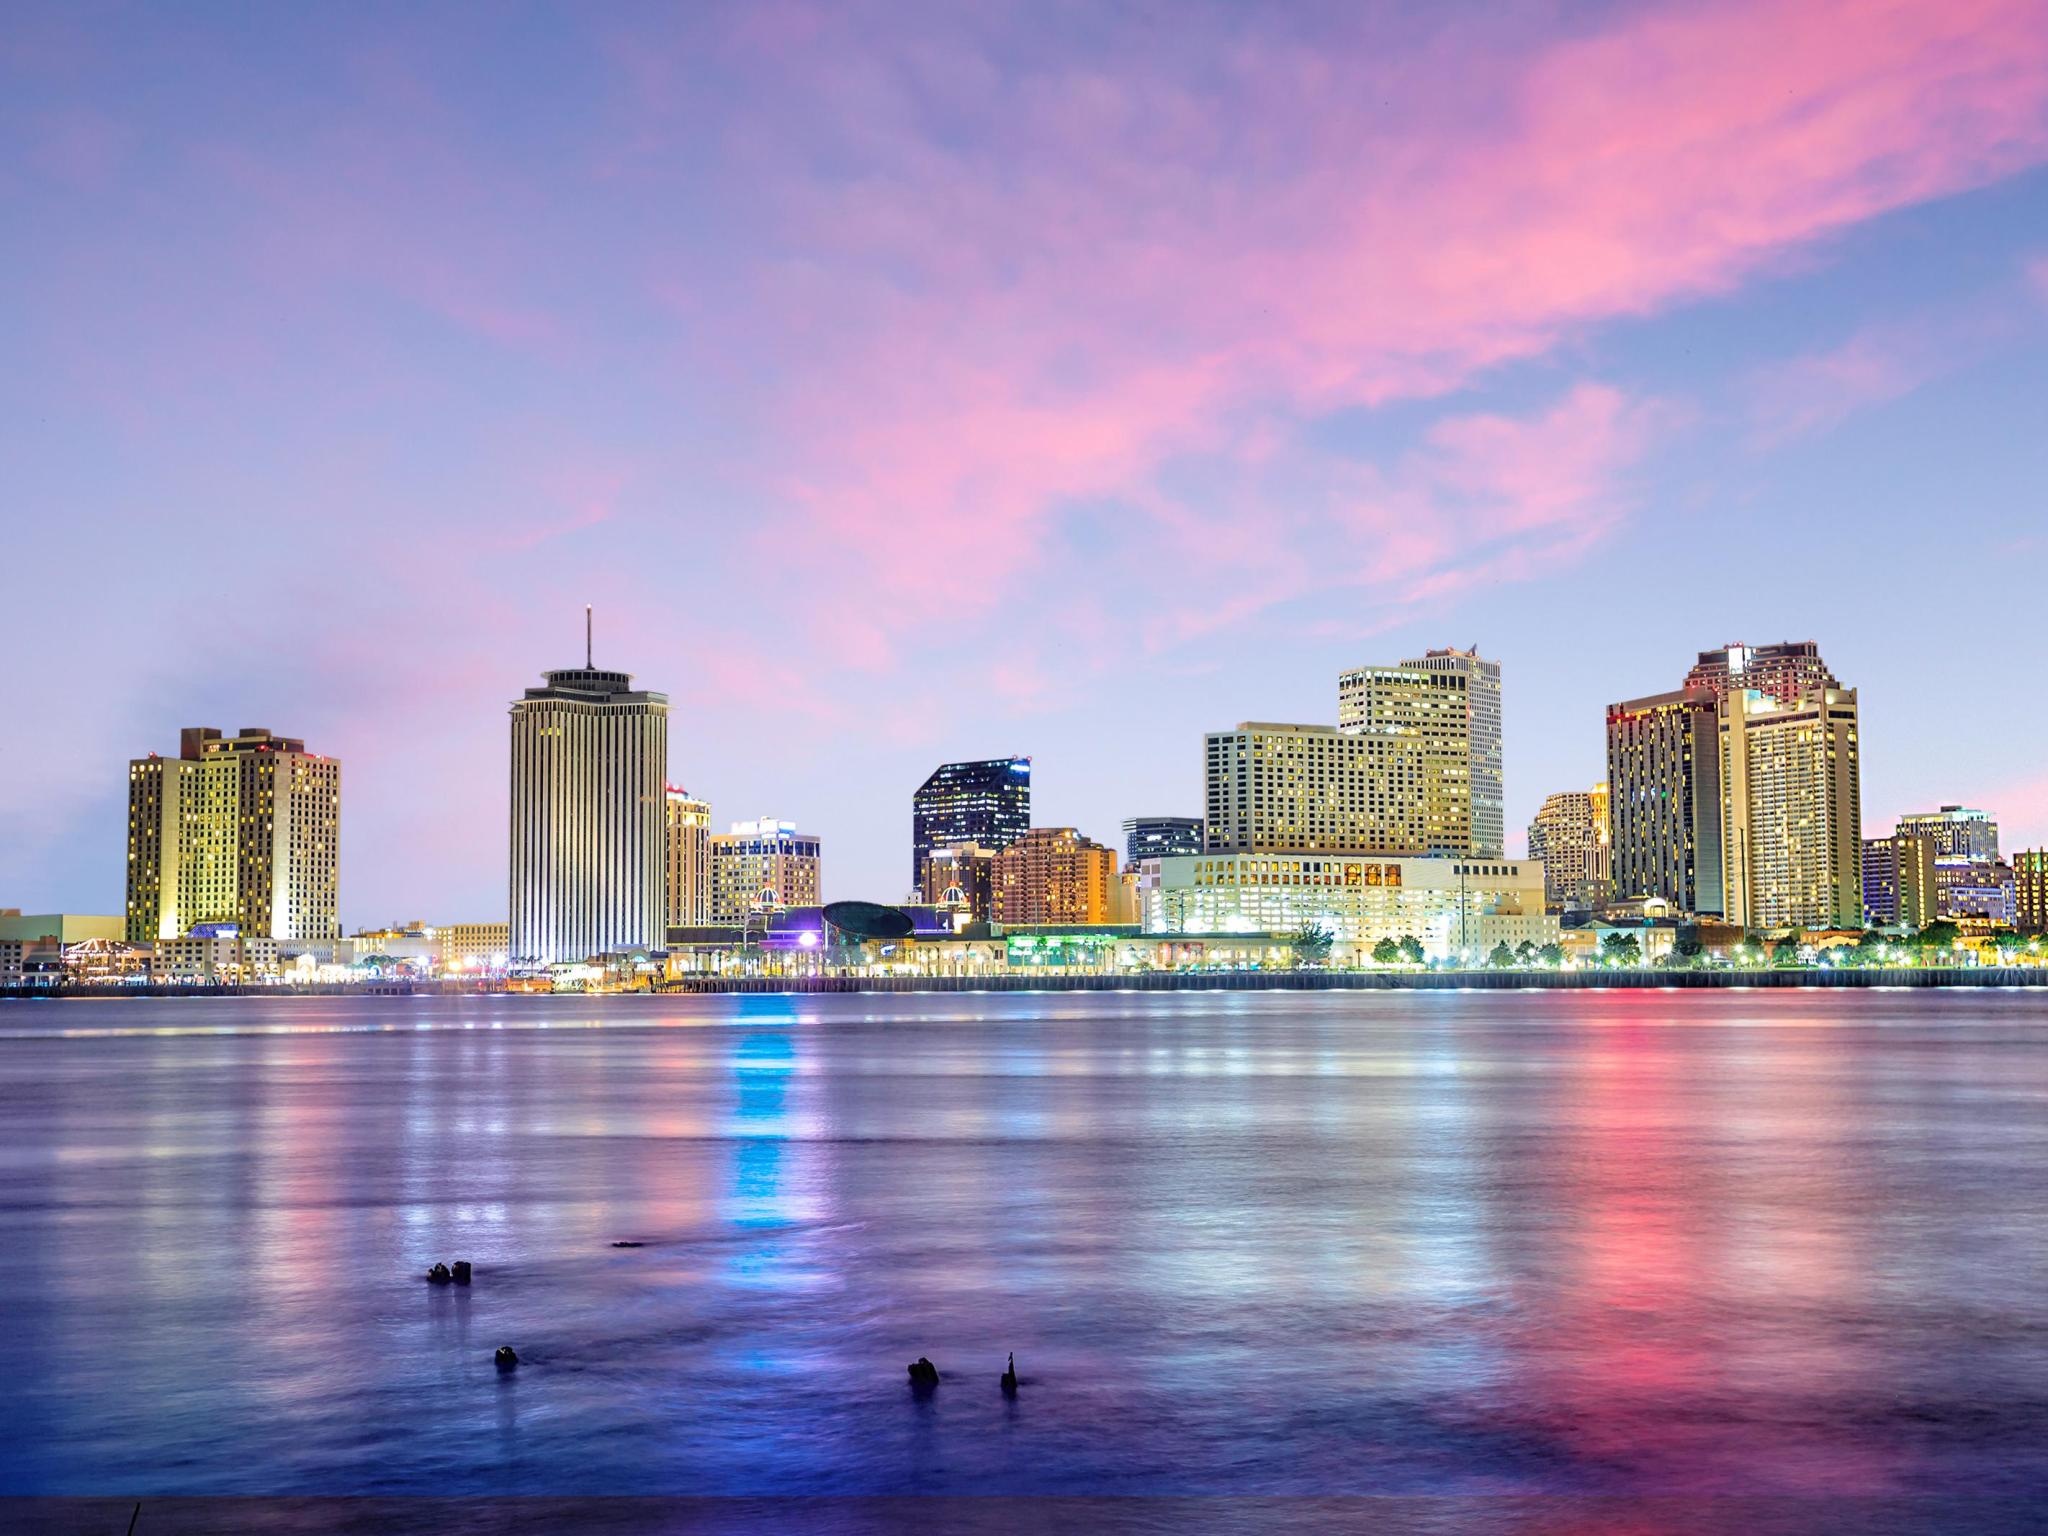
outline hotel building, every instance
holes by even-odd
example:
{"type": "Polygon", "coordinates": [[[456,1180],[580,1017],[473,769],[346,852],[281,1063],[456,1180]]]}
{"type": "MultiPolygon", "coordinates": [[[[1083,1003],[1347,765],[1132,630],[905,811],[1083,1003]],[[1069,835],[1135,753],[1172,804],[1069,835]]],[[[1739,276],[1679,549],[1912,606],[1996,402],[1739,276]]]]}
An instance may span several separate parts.
{"type": "Polygon", "coordinates": [[[821,899],[822,843],[818,838],[801,833],[792,822],[764,818],[733,823],[730,833],[710,837],[710,924],[740,924],[751,914],[818,905],[821,899]]]}
{"type": "Polygon", "coordinates": [[[970,922],[987,922],[994,916],[997,852],[970,842],[934,850],[927,860],[919,892],[924,903],[965,913],[970,922]]]}
{"type": "Polygon", "coordinates": [[[338,939],[338,846],[340,765],[336,759],[307,753],[302,740],[275,736],[267,729],[245,728],[232,738],[213,728],[186,728],[177,758],[146,757],[130,763],[125,928],[130,942],[182,939],[202,925],[231,925],[242,936],[272,940],[325,941],[338,939]]]}
{"type": "Polygon", "coordinates": [[[1898,832],[1891,836],[1863,840],[1861,857],[1865,923],[1874,926],[1906,926],[1916,930],[1933,921],[1938,912],[1933,845],[1927,837],[1898,832]]]}
{"type": "MultiPolygon", "coordinates": [[[[1464,699],[1471,828],[1470,852],[1481,858],[1500,859],[1505,847],[1504,751],[1501,668],[1499,662],[1481,658],[1475,649],[1430,649],[1422,657],[1402,661],[1402,668],[1457,679],[1464,699]]],[[[1342,690],[1340,679],[1340,727],[1342,690]]]]}
{"type": "Polygon", "coordinates": [[[1716,700],[1710,693],[1678,691],[1610,704],[1606,719],[1612,893],[1620,899],[1657,897],[1688,914],[1719,916],[1723,911],[1721,768],[1716,700]]]}
{"type": "Polygon", "coordinates": [[[997,852],[1024,835],[1031,825],[1031,761],[1027,756],[948,763],[936,768],[912,796],[913,848],[912,889],[921,888],[927,861],[935,849],[971,842],[997,852]]]}
{"type": "Polygon", "coordinates": [[[1213,851],[1201,855],[1169,857],[1145,867],[1140,876],[1144,933],[1185,937],[1290,933],[1312,923],[1327,928],[1336,939],[1338,963],[1362,962],[1380,940],[1415,936],[1429,959],[1485,957],[1497,943],[1542,945],[1559,939],[1559,921],[1545,912],[1544,870],[1535,860],[1276,854],[1219,854],[1213,851]]]}
{"type": "Polygon", "coordinates": [[[1529,858],[1542,862],[1547,906],[1553,910],[1587,910],[1605,899],[1606,811],[1604,784],[1591,791],[1563,791],[1547,796],[1527,831],[1529,858]]]}
{"type": "MultiPolygon", "coordinates": [[[[1467,853],[1475,850],[1472,719],[1467,676],[1458,671],[1404,664],[1397,667],[1359,667],[1340,674],[1338,729],[1369,748],[1363,763],[1417,819],[1402,843],[1388,845],[1389,851],[1467,853]]],[[[1377,848],[1378,842],[1350,843],[1351,848],[1377,848]]]]}
{"type": "Polygon", "coordinates": [[[1115,851],[1082,836],[1074,828],[1034,828],[995,856],[994,885],[994,919],[1006,925],[1101,924],[1111,922],[1118,876],[1115,851]]]}
{"type": "Polygon", "coordinates": [[[1755,928],[1850,928],[1862,925],[1864,904],[1861,862],[1858,714],[1856,691],[1831,685],[1811,688],[1790,700],[1753,690],[1726,693],[1719,710],[1722,755],[1724,911],[1729,920],[1755,928]]]}
{"type": "Polygon", "coordinates": [[[667,698],[660,693],[633,689],[630,675],[592,667],[548,671],[544,683],[511,704],[510,939],[514,962],[542,964],[570,962],[627,950],[660,950],[665,939],[667,698]]]}
{"type": "Polygon", "coordinates": [[[692,797],[684,790],[670,785],[665,790],[666,820],[666,927],[694,927],[708,924],[711,901],[710,874],[710,808],[708,802],[692,797]]]}
{"type": "Polygon", "coordinates": [[[1469,839],[1469,814],[1462,797],[1463,759],[1426,737],[1389,731],[1348,731],[1320,725],[1248,722],[1205,736],[1205,838],[1208,852],[1255,851],[1421,853],[1469,839]]]}

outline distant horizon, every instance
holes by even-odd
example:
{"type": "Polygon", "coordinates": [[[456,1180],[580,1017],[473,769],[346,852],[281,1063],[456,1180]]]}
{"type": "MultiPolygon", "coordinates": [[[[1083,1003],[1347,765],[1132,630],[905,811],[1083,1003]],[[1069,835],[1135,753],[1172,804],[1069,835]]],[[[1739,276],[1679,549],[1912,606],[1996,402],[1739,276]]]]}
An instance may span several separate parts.
{"type": "Polygon", "coordinates": [[[1601,778],[1607,704],[1676,687],[1701,649],[1810,638],[1861,703],[1864,833],[1947,802],[1990,811],[2008,850],[2048,844],[2048,716],[2024,639],[2025,594],[2048,582],[2048,30],[2041,1],[1738,0],[1725,6],[1138,8],[784,5],[555,13],[503,27],[432,7],[242,14],[25,4],[0,42],[0,273],[16,303],[0,339],[0,437],[13,579],[0,624],[16,683],[0,766],[0,904],[50,912],[121,909],[126,765],[194,724],[262,723],[342,762],[344,926],[505,916],[509,702],[584,645],[671,701],[670,774],[728,823],[769,814],[823,839],[827,896],[900,900],[914,788],[938,762],[1016,753],[1034,758],[1034,818],[1116,846],[1125,816],[1201,814],[1203,733],[1250,719],[1334,724],[1340,670],[1470,643],[1503,666],[1509,848],[1547,794],[1601,778]]]}

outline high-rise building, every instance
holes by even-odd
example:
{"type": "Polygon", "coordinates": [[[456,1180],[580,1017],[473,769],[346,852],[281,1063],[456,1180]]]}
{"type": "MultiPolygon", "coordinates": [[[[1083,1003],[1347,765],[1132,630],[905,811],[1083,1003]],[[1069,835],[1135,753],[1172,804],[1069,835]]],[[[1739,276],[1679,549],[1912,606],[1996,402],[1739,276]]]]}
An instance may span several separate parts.
{"type": "Polygon", "coordinates": [[[1202,818],[1163,816],[1127,818],[1124,822],[1126,867],[1135,869],[1145,859],[1203,852],[1204,824],[1202,818]]]}
{"type": "Polygon", "coordinates": [[[1469,677],[1455,669],[1403,665],[1395,667],[1360,667],[1345,671],[1339,678],[1339,730],[1370,747],[1364,766],[1411,808],[1419,820],[1413,843],[1390,851],[1467,854],[1475,848],[1473,812],[1473,719],[1468,694],[1469,677]]]}
{"type": "Polygon", "coordinates": [[[2015,912],[2014,923],[2021,931],[2036,934],[2048,932],[2048,850],[2031,850],[2015,853],[2012,863],[2015,879],[2015,912]]]}
{"type": "Polygon", "coordinates": [[[1110,921],[1112,888],[1118,877],[1115,851],[1083,837],[1073,828],[1034,828],[997,854],[995,872],[995,918],[1007,925],[1054,924],[1100,924],[1110,921]]]}
{"type": "Polygon", "coordinates": [[[710,806],[676,786],[667,786],[665,793],[666,815],[666,889],[665,920],[668,927],[704,926],[710,921],[710,806]]]}
{"type": "Polygon", "coordinates": [[[1656,897],[1685,913],[1718,916],[1723,912],[1721,760],[1716,700],[1709,692],[1674,691],[1609,705],[1606,722],[1608,765],[1611,885],[1618,898],[1656,897]]]}
{"type": "Polygon", "coordinates": [[[1588,867],[1589,894],[1595,903],[1609,899],[1613,895],[1612,872],[1612,822],[1609,783],[1603,779],[1588,791],[1594,827],[1594,844],[1588,867]]]}
{"type": "Polygon", "coordinates": [[[1927,837],[1904,833],[1862,841],[1862,877],[1865,921],[1872,926],[1888,927],[1902,925],[1918,930],[1934,920],[1937,913],[1933,844],[1927,837]]]}
{"type": "Polygon", "coordinates": [[[1790,701],[1752,689],[1727,692],[1718,710],[1722,760],[1724,911],[1729,920],[1757,928],[1851,928],[1863,924],[1864,896],[1861,873],[1859,733],[1856,690],[1831,685],[1811,688],[1790,701]]]}
{"type": "Polygon", "coordinates": [[[1555,911],[1588,910],[1604,898],[1605,794],[1601,785],[1599,798],[1603,802],[1596,814],[1595,791],[1564,791],[1548,796],[1527,830],[1529,857],[1542,863],[1546,904],[1555,911]]]}
{"type": "Polygon", "coordinates": [[[1209,733],[1205,740],[1205,842],[1207,851],[1334,851],[1423,853],[1466,840],[1469,825],[1458,797],[1445,794],[1451,782],[1441,750],[1421,737],[1380,731],[1347,731],[1319,725],[1246,722],[1229,731],[1209,733]]]}
{"type": "Polygon", "coordinates": [[[921,888],[927,861],[935,849],[969,843],[997,852],[1022,836],[1031,826],[1031,761],[1027,756],[948,763],[936,768],[913,795],[913,888],[921,888]]]}
{"type": "Polygon", "coordinates": [[[715,924],[741,923],[751,914],[815,905],[821,901],[822,840],[798,831],[793,822],[762,818],[732,823],[730,833],[710,837],[710,921],[715,924]]]}
{"type": "Polygon", "coordinates": [[[1717,700],[1733,691],[1758,691],[1782,703],[1793,703],[1813,689],[1838,686],[1812,641],[1750,646],[1738,643],[1699,653],[1683,684],[1684,691],[1706,692],[1717,700]]]}
{"type": "Polygon", "coordinates": [[[667,699],[662,693],[635,690],[627,673],[595,669],[587,656],[585,668],[550,671],[511,706],[510,925],[512,956],[517,963],[559,963],[629,950],[658,950],[665,944],[667,699]]]}
{"type": "Polygon", "coordinates": [[[227,738],[216,728],[183,729],[178,758],[150,756],[130,762],[125,928],[133,942],[182,939],[203,925],[232,925],[242,937],[325,942],[339,938],[338,891],[339,762],[304,750],[304,742],[250,726],[227,738]]]}
{"type": "Polygon", "coordinates": [[[1937,812],[1908,814],[1899,818],[1897,829],[1900,833],[1928,838],[1934,858],[1996,863],[2000,856],[1998,823],[1986,811],[1945,804],[1937,812]]]}
{"type": "Polygon", "coordinates": [[[1475,649],[1430,649],[1422,657],[1402,661],[1403,668],[1460,678],[1465,703],[1471,838],[1470,853],[1478,858],[1500,859],[1505,845],[1504,750],[1501,668],[1499,662],[1481,658],[1475,649]]]}
{"type": "Polygon", "coordinates": [[[997,852],[973,843],[964,843],[934,850],[927,861],[920,891],[923,901],[934,906],[965,911],[970,921],[989,921],[994,915],[997,852]]]}

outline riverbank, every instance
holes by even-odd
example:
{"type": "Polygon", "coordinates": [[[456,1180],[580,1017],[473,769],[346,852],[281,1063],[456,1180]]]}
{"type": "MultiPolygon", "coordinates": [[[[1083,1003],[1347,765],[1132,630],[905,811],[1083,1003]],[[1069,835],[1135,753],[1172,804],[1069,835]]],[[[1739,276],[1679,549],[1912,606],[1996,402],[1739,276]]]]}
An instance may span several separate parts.
{"type": "MultiPolygon", "coordinates": [[[[659,995],[782,994],[798,995],[1063,992],[1641,990],[1795,988],[2048,988],[2048,968],[1932,967],[1928,968],[1810,968],[1719,970],[1596,969],[1570,970],[1183,972],[1112,974],[1050,972],[948,977],[691,977],[665,983],[659,995]]],[[[475,996],[483,989],[426,982],[298,986],[177,986],[0,990],[0,1000],[52,1001],[70,998],[349,996],[475,996]]]]}

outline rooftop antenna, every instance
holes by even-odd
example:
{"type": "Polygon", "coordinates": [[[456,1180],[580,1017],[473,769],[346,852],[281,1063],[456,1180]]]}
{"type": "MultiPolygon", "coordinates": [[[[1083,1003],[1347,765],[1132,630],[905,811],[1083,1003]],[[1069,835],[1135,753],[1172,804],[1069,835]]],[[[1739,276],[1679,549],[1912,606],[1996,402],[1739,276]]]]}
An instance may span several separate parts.
{"type": "Polygon", "coordinates": [[[592,606],[586,604],[586,670],[594,670],[592,631],[592,606]]]}

